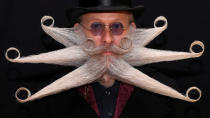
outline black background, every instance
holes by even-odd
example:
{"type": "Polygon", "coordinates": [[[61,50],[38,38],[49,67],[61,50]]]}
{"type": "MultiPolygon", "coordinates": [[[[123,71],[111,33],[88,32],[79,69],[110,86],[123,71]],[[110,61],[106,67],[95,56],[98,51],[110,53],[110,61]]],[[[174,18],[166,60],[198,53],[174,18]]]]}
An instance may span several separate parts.
{"type": "MultiPolygon", "coordinates": [[[[55,26],[62,27],[70,27],[65,15],[65,9],[73,6],[78,3],[74,0],[61,0],[57,1],[47,0],[7,0],[0,4],[0,35],[1,33],[0,42],[0,57],[1,61],[0,70],[0,118],[15,118],[19,117],[26,118],[48,117],[50,116],[48,112],[40,113],[36,113],[36,109],[43,109],[44,112],[52,106],[48,104],[44,105],[45,107],[40,108],[38,104],[45,104],[41,100],[32,105],[30,103],[22,104],[17,103],[14,97],[15,90],[23,85],[34,93],[40,89],[74,69],[73,67],[66,67],[54,65],[40,64],[21,64],[11,63],[6,60],[4,56],[6,50],[10,47],[16,47],[21,51],[21,55],[24,56],[46,52],[63,48],[63,46],[54,41],[54,40],[45,34],[41,28],[40,23],[41,18],[45,15],[49,15],[55,18],[55,26]],[[34,107],[33,112],[30,108],[34,107]]],[[[210,9],[209,5],[206,1],[178,0],[174,1],[164,0],[144,0],[143,2],[146,8],[143,17],[137,21],[140,26],[149,28],[153,26],[153,22],[155,18],[161,15],[165,16],[167,18],[169,25],[168,29],[162,34],[149,44],[149,47],[165,50],[188,51],[191,43],[196,40],[202,41],[205,45],[205,52],[200,58],[169,62],[165,62],[147,65],[148,68],[154,69],[163,74],[167,78],[173,79],[179,87],[182,93],[185,93],[186,89],[191,86],[198,86],[202,91],[202,96],[201,100],[195,103],[180,102],[183,113],[176,113],[179,114],[176,118],[210,118],[210,104],[209,100],[210,96],[210,86],[209,88],[210,80],[210,60],[210,47],[209,38],[210,17],[209,13],[210,9]]],[[[140,2],[134,0],[134,4],[139,4],[140,2]]],[[[53,95],[52,98],[58,96],[60,95],[53,95]]],[[[60,109],[62,114],[62,109],[66,109],[61,107],[60,109]]],[[[174,115],[177,111],[174,108],[174,115]]]]}

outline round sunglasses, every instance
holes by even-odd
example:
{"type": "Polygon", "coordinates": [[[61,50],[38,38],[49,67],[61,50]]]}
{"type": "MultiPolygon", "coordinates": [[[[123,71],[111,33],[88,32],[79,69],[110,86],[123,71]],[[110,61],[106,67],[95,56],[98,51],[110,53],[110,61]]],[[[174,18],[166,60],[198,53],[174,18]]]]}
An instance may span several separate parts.
{"type": "Polygon", "coordinates": [[[114,22],[110,24],[106,24],[99,22],[95,22],[91,24],[89,28],[85,27],[82,23],[81,26],[88,30],[95,36],[99,36],[103,34],[105,30],[106,26],[109,27],[109,31],[111,31],[112,35],[120,35],[128,28],[125,28],[123,24],[119,22],[114,22]]]}

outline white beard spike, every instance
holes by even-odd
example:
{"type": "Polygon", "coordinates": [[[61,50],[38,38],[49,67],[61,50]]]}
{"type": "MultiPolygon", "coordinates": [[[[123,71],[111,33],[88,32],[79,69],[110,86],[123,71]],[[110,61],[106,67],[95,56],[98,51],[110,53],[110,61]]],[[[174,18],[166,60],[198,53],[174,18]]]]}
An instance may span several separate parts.
{"type": "Polygon", "coordinates": [[[195,41],[191,44],[190,48],[190,52],[183,52],[160,50],[148,48],[144,47],[148,44],[166,29],[168,25],[167,19],[165,17],[161,16],[155,19],[154,24],[154,28],[142,29],[137,29],[133,32],[134,27],[129,30],[134,33],[128,35],[121,40],[119,47],[115,45],[109,47],[111,51],[115,52],[116,55],[106,56],[100,55],[100,51],[102,51],[108,47],[96,47],[91,39],[85,38],[81,27],[79,26],[76,28],[62,28],[54,27],[54,19],[50,16],[44,16],[41,20],[41,25],[43,30],[49,35],[57,41],[65,46],[66,48],[46,53],[42,53],[38,55],[32,55],[24,57],[20,57],[20,53],[18,49],[12,47],[7,50],[5,56],[8,61],[18,63],[38,63],[55,64],[67,66],[75,66],[80,67],[47,86],[36,93],[32,95],[27,88],[21,87],[17,90],[15,94],[17,101],[22,103],[38,99],[77,87],[94,82],[101,78],[104,74],[108,74],[118,80],[135,86],[152,92],[171,97],[191,102],[197,102],[201,97],[201,90],[196,87],[190,87],[187,91],[185,96],[180,93],[174,89],[161,83],[158,81],[146,75],[132,66],[139,66],[147,64],[168,61],[180,60],[184,59],[200,57],[203,53],[205,48],[203,43],[199,41],[195,41]],[[196,99],[191,99],[188,95],[191,90],[197,90],[199,93],[199,97],[196,99]],[[25,99],[20,99],[17,94],[21,91],[26,91],[29,96],[25,99]],[[16,51],[19,55],[13,59],[9,58],[8,53],[10,51],[16,51]],[[199,45],[202,49],[202,51],[197,53],[192,50],[193,45],[199,45]],[[52,24],[48,26],[44,25],[45,20],[52,20],[52,24]],[[161,27],[156,26],[158,21],[164,21],[164,25],[161,27]]]}

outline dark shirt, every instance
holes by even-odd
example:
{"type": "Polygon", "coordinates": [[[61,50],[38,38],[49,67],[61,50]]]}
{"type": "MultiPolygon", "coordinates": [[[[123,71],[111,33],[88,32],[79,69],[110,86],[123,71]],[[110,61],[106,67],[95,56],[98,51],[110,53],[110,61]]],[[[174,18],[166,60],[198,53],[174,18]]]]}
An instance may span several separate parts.
{"type": "Polygon", "coordinates": [[[100,114],[100,118],[112,118],[114,117],[115,109],[118,93],[119,88],[120,84],[119,82],[115,81],[114,85],[112,87],[108,88],[106,88],[101,85],[97,82],[93,84],[93,88],[96,100],[96,104],[97,103],[100,114]]]}

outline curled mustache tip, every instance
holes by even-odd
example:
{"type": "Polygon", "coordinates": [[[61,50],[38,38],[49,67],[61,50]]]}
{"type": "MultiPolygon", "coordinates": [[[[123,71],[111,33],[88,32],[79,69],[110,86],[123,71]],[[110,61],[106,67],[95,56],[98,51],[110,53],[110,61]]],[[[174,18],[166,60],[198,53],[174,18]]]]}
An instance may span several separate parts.
{"type": "Polygon", "coordinates": [[[132,41],[127,37],[123,37],[120,41],[119,47],[126,50],[130,49],[132,46],[132,41]]]}
{"type": "Polygon", "coordinates": [[[96,45],[94,41],[92,39],[88,39],[81,44],[81,49],[82,47],[83,51],[89,55],[93,55],[97,53],[99,51],[96,51],[100,49],[96,49],[96,45]]]}
{"type": "Polygon", "coordinates": [[[200,57],[204,52],[205,48],[204,44],[200,41],[193,41],[195,42],[191,43],[190,48],[191,49],[189,49],[191,53],[195,54],[195,57],[200,57]],[[194,46],[197,45],[201,47],[202,49],[202,51],[198,52],[194,52],[192,48],[194,47],[192,46],[194,46]]]}
{"type": "Polygon", "coordinates": [[[168,25],[167,19],[163,16],[160,16],[156,18],[154,22],[154,28],[160,28],[158,27],[166,29],[168,25]],[[164,22],[163,26],[157,26],[158,22],[159,22],[162,21],[164,22]]]}
{"type": "Polygon", "coordinates": [[[47,26],[43,24],[45,23],[44,22],[48,20],[52,20],[52,23],[47,27],[53,27],[54,25],[54,18],[50,16],[43,16],[41,20],[41,25],[43,26],[47,26]]]}
{"type": "Polygon", "coordinates": [[[17,48],[11,47],[9,48],[8,48],[5,54],[5,57],[8,61],[13,62],[17,62],[17,61],[20,57],[20,52],[17,48]],[[8,56],[8,54],[10,51],[14,51],[18,53],[16,54],[18,54],[16,58],[13,59],[8,56]]]}
{"type": "Polygon", "coordinates": [[[110,47],[111,51],[115,53],[115,54],[122,55],[127,53],[131,51],[133,45],[132,44],[132,40],[131,39],[127,37],[123,37],[120,41],[120,42],[119,46],[113,45],[110,47]]]}
{"type": "Polygon", "coordinates": [[[195,87],[192,87],[188,88],[187,92],[186,93],[187,101],[191,102],[195,102],[199,101],[202,95],[202,94],[201,90],[197,87],[193,86],[195,87]],[[190,98],[190,96],[189,96],[191,91],[193,90],[196,90],[199,94],[199,96],[195,99],[190,98]]]}
{"type": "Polygon", "coordinates": [[[20,87],[20,88],[16,90],[15,94],[16,100],[20,103],[24,103],[28,101],[29,101],[30,96],[31,98],[31,93],[28,89],[24,87],[20,87]],[[27,98],[23,99],[19,98],[18,95],[21,91],[26,91],[27,93],[27,98]]]}

